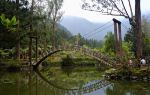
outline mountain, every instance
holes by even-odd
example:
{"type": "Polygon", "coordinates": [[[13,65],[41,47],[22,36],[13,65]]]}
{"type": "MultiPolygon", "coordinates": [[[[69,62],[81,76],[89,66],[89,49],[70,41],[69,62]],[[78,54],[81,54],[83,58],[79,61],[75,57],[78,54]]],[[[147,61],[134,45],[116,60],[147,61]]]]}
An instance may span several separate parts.
{"type": "MultiPolygon", "coordinates": [[[[88,39],[93,39],[100,40],[104,39],[104,37],[107,33],[108,32],[113,31],[113,22],[111,21],[107,23],[97,23],[91,22],[83,18],[72,16],[64,16],[61,21],[60,24],[68,29],[73,35],[77,35],[79,33],[84,37],[88,39]]],[[[124,34],[126,33],[124,32],[128,30],[126,29],[127,30],[124,29],[121,30],[126,30],[124,31],[123,31],[122,35],[124,36],[124,34]]],[[[129,28],[127,27],[129,26],[125,27],[124,28],[129,28]]],[[[125,25],[127,25],[126,23],[125,25]]]]}
{"type": "Polygon", "coordinates": [[[72,33],[65,27],[58,23],[57,26],[58,30],[60,30],[64,32],[68,37],[71,37],[72,35],[72,33]]]}

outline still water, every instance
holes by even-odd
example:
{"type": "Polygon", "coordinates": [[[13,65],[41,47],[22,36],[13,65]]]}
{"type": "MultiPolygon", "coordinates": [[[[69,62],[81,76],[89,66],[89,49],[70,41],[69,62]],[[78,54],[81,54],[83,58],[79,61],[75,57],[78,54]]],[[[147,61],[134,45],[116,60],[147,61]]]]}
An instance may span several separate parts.
{"type": "Polygon", "coordinates": [[[71,67],[67,68],[55,67],[50,67],[52,68],[48,68],[43,71],[29,72],[9,73],[0,72],[0,95],[150,95],[150,83],[144,82],[128,82],[124,81],[116,82],[112,82],[103,80],[102,76],[104,72],[100,71],[94,67],[74,67],[76,68],[71,67]]]}

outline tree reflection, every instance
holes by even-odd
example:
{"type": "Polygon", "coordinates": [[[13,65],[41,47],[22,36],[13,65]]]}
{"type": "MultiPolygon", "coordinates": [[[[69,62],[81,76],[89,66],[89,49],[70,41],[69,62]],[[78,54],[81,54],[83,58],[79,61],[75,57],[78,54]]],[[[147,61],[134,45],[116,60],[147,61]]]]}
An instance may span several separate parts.
{"type": "Polygon", "coordinates": [[[107,87],[105,91],[106,95],[150,95],[150,87],[147,86],[147,83],[133,82],[125,82],[121,81],[123,82],[114,82],[111,86],[107,87]]]}
{"type": "Polygon", "coordinates": [[[106,95],[126,95],[126,91],[123,89],[122,89],[121,85],[115,84],[113,84],[107,88],[106,91],[106,95]]]}
{"type": "Polygon", "coordinates": [[[72,72],[74,68],[73,66],[61,66],[61,70],[66,74],[67,74],[68,77],[72,72]]]}

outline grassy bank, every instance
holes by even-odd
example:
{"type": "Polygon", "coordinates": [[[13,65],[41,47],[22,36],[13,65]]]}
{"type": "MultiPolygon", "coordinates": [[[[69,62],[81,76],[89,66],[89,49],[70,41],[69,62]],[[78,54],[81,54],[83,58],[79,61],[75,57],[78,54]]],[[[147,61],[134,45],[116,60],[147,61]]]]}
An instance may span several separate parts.
{"type": "Polygon", "coordinates": [[[0,59],[0,70],[5,71],[13,71],[11,72],[15,71],[19,71],[20,69],[21,64],[20,66],[21,62],[19,60],[11,59],[0,59]]]}
{"type": "Polygon", "coordinates": [[[149,67],[134,68],[124,67],[119,68],[121,69],[113,69],[107,70],[105,76],[106,74],[105,78],[107,79],[114,80],[128,80],[143,81],[150,81],[150,71],[149,67]]]}

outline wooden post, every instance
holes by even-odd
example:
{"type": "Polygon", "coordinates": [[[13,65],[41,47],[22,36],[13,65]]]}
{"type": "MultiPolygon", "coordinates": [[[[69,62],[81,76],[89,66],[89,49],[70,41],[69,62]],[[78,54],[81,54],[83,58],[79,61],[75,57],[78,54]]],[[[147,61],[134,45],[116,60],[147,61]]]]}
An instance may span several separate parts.
{"type": "Polygon", "coordinates": [[[114,30],[115,40],[115,44],[116,54],[118,55],[122,55],[122,44],[121,31],[121,22],[113,18],[114,24],[114,30]]]}
{"type": "Polygon", "coordinates": [[[117,32],[117,25],[115,21],[114,22],[114,30],[115,42],[115,49],[117,55],[118,53],[118,45],[117,32]]]}
{"type": "Polygon", "coordinates": [[[122,43],[121,30],[121,23],[122,22],[118,23],[118,27],[119,37],[119,49],[121,56],[123,54],[122,47],[122,43]]]}

